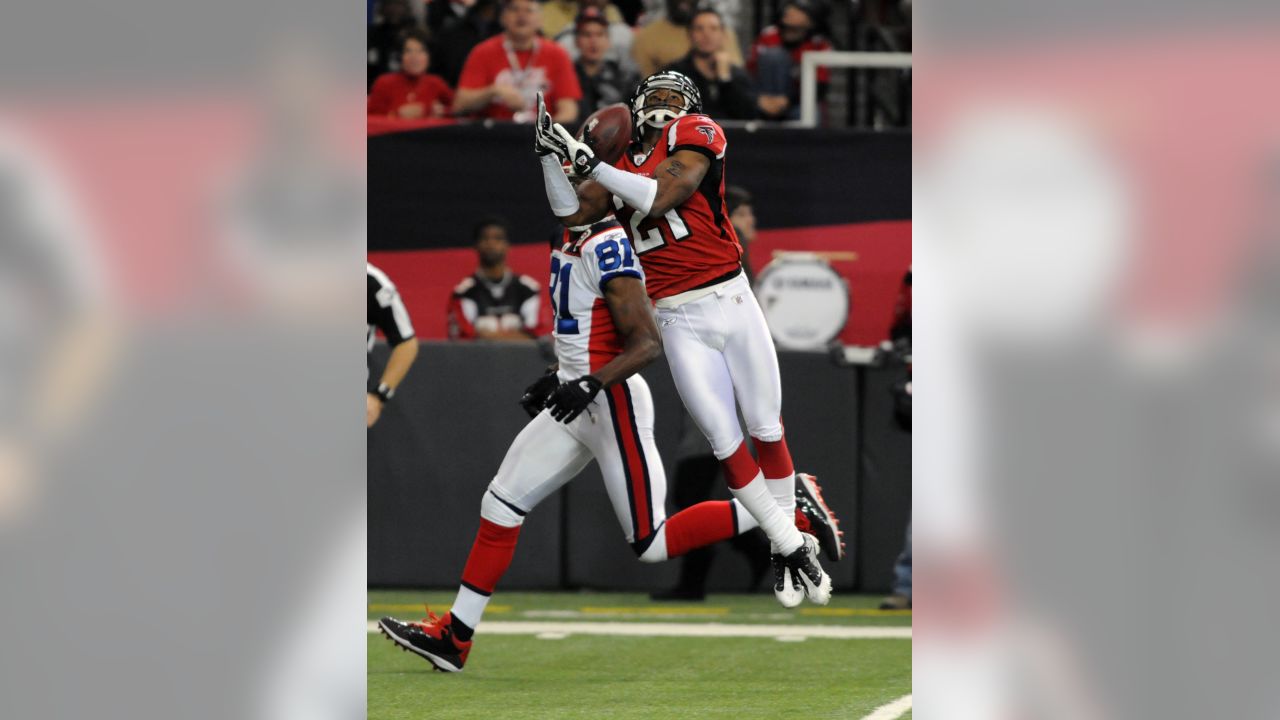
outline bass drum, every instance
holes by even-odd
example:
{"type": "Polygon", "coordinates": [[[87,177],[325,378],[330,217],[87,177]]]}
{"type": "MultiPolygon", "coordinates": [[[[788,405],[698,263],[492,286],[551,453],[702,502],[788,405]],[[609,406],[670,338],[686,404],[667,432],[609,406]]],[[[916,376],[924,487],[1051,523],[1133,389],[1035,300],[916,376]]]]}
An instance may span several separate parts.
{"type": "Polygon", "coordinates": [[[779,348],[793,350],[825,350],[828,344],[838,336],[846,325],[850,308],[848,285],[826,260],[816,255],[803,253],[789,253],[772,261],[761,271],[754,288],[775,342],[779,348]]]}

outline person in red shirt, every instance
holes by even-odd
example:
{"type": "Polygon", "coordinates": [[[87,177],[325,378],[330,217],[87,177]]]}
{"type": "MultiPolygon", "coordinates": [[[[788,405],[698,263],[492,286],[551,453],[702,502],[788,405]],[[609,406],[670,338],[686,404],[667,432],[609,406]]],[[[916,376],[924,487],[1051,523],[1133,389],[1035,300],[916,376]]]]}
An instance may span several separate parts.
{"type": "MultiPolygon", "coordinates": [[[[822,16],[810,0],[787,0],[779,16],[778,22],[763,29],[753,45],[748,62],[748,69],[757,80],[759,92],[758,102],[762,115],[769,119],[797,119],[799,115],[800,76],[801,58],[807,52],[833,49],[832,43],[816,31],[822,16]]],[[[816,72],[820,96],[824,94],[830,80],[830,70],[820,66],[816,72]]]]}
{"type": "Polygon", "coordinates": [[[425,36],[420,31],[411,31],[405,35],[401,48],[401,71],[382,74],[375,82],[370,92],[367,103],[367,114],[412,119],[447,116],[454,101],[454,92],[439,76],[427,73],[430,58],[427,49],[425,36]]]}
{"type": "Polygon", "coordinates": [[[455,109],[458,114],[476,114],[481,117],[520,122],[533,122],[538,92],[545,93],[557,122],[572,123],[578,118],[578,102],[583,95],[570,55],[558,44],[539,36],[541,6],[534,0],[505,0],[500,19],[505,32],[476,45],[466,61],[459,81],[455,109]]]}

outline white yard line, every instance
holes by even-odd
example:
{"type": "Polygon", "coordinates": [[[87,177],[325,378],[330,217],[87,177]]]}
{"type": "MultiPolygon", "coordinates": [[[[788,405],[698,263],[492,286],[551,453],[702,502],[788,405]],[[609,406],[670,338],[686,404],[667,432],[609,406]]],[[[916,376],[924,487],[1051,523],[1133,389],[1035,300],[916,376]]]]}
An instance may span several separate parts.
{"type": "MultiPolygon", "coordinates": [[[[806,625],[772,625],[705,623],[630,623],[608,622],[527,622],[494,620],[482,623],[477,630],[477,634],[508,635],[537,635],[549,633],[566,636],[577,635],[633,636],[644,637],[765,637],[855,639],[912,639],[911,627],[873,627],[806,625]]],[[[368,632],[378,633],[376,621],[369,621],[368,632]]],[[[909,708],[910,696],[906,698],[909,708]]],[[[875,715],[876,720],[880,720],[881,716],[875,715]]]]}
{"type": "Polygon", "coordinates": [[[912,709],[912,695],[906,695],[891,702],[877,708],[870,714],[865,716],[862,720],[896,720],[904,715],[912,709]]]}

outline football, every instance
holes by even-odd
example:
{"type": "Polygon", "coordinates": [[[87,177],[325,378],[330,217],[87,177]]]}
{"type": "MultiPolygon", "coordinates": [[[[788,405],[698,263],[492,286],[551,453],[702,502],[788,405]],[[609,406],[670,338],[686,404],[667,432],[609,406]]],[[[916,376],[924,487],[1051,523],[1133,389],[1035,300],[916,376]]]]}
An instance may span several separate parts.
{"type": "Polygon", "coordinates": [[[599,159],[607,163],[612,164],[622,157],[631,139],[632,131],[631,112],[625,104],[617,103],[599,109],[584,122],[579,133],[579,139],[588,144],[599,159]]]}

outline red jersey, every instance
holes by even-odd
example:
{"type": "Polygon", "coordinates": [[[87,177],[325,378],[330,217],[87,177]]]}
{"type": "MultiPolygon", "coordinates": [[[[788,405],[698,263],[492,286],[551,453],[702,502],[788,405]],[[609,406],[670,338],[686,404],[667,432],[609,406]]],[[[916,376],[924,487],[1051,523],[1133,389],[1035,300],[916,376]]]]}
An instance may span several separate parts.
{"type": "Polygon", "coordinates": [[[655,301],[731,277],[741,269],[742,249],[728,215],[724,197],[724,163],[727,141],[719,125],[706,115],[693,114],[674,119],[663,128],[661,137],[648,157],[626,154],[615,163],[616,168],[652,178],[658,165],[677,150],[691,150],[707,156],[711,164],[698,189],[678,207],[659,218],[645,218],[614,195],[613,202],[618,218],[631,237],[633,246],[643,265],[648,295],[655,301]]]}
{"type": "Polygon", "coordinates": [[[436,75],[424,74],[416,77],[400,72],[393,72],[379,76],[371,89],[367,102],[367,115],[388,115],[395,116],[402,105],[418,103],[423,105],[425,117],[433,117],[433,104],[438,101],[447,111],[453,102],[454,92],[443,79],[436,75]]]}
{"type": "MultiPolygon", "coordinates": [[[[459,89],[482,89],[500,82],[517,86],[526,100],[526,110],[531,116],[536,110],[536,94],[540,91],[545,93],[547,107],[554,111],[560,99],[581,100],[582,92],[572,60],[566,51],[556,43],[541,37],[535,38],[534,48],[527,51],[515,51],[502,33],[477,44],[468,56],[458,83],[459,89]]],[[[497,100],[477,113],[482,117],[504,120],[513,120],[514,112],[497,100]]]]}

